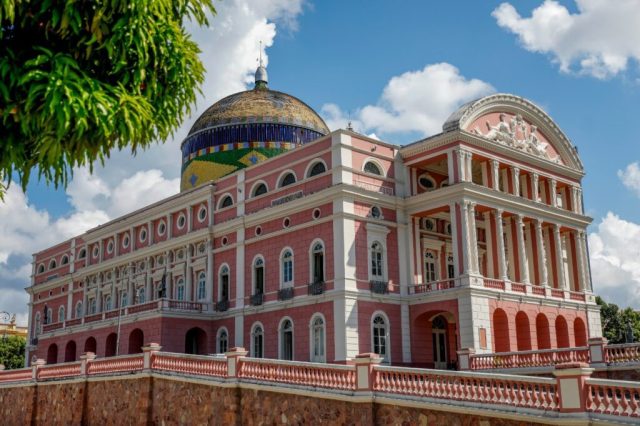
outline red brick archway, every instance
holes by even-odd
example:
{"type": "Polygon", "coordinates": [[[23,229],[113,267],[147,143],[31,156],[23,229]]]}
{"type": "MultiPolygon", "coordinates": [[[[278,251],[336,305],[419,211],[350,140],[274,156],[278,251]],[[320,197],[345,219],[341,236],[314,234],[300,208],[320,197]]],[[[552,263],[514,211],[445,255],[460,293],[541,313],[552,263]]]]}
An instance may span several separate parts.
{"type": "Polygon", "coordinates": [[[77,350],[75,341],[71,340],[67,344],[65,348],[65,353],[64,362],[72,362],[76,360],[76,350],[77,350]]]}
{"type": "Polygon", "coordinates": [[[499,308],[494,311],[493,317],[494,345],[494,352],[507,352],[511,351],[511,347],[509,329],[508,319],[507,315],[504,310],[499,308]]]}
{"type": "Polygon", "coordinates": [[[142,353],[142,347],[144,344],[144,335],[141,329],[136,328],[130,333],[129,338],[128,353],[131,354],[142,353]]]}
{"type": "Polygon", "coordinates": [[[95,338],[94,337],[90,337],[86,339],[84,346],[84,352],[91,352],[95,354],[97,351],[97,343],[95,338]]]}
{"type": "Polygon", "coordinates": [[[555,323],[557,342],[557,348],[566,348],[570,347],[570,342],[569,338],[568,325],[566,319],[561,315],[556,317],[555,323]]]}
{"type": "Polygon", "coordinates": [[[207,336],[205,331],[198,327],[189,329],[185,336],[185,353],[190,354],[206,354],[206,350],[207,336]]]}
{"type": "Polygon", "coordinates": [[[536,327],[537,343],[538,349],[551,349],[551,340],[550,335],[549,322],[547,318],[543,313],[539,313],[536,318],[536,327]]]}
{"type": "Polygon", "coordinates": [[[520,311],[516,316],[516,326],[517,348],[518,351],[524,351],[531,350],[531,338],[529,318],[525,312],[520,311]]]}
{"type": "Polygon", "coordinates": [[[577,317],[574,321],[575,346],[580,347],[587,346],[587,336],[585,324],[581,318],[577,317]]]}
{"type": "Polygon", "coordinates": [[[57,344],[54,343],[49,346],[47,352],[47,356],[46,363],[49,364],[55,364],[57,363],[58,353],[58,349],[57,344]]]}
{"type": "Polygon", "coordinates": [[[115,356],[117,351],[116,349],[117,343],[117,337],[116,333],[110,333],[107,337],[105,347],[105,357],[108,357],[115,356]]]}

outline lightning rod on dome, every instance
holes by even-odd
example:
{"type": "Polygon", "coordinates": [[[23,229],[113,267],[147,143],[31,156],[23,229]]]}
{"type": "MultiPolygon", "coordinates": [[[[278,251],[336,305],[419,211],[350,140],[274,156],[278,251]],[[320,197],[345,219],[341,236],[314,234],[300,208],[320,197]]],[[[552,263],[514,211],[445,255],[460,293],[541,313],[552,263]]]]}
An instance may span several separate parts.
{"type": "Polygon", "coordinates": [[[258,60],[259,64],[255,73],[255,89],[268,89],[268,78],[266,68],[264,65],[262,57],[262,41],[260,41],[259,56],[258,60]]]}

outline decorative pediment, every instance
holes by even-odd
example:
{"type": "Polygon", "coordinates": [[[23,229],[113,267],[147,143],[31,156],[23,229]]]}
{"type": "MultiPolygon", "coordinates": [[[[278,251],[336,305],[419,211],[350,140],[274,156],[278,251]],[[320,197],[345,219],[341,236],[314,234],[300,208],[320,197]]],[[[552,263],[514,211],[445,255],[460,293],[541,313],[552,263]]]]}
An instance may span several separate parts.
{"type": "Polygon", "coordinates": [[[543,134],[538,129],[536,125],[530,123],[523,118],[521,114],[510,114],[509,113],[491,113],[481,116],[468,126],[467,131],[471,132],[490,140],[509,147],[514,148],[559,164],[563,164],[561,157],[543,134]]]}
{"type": "Polygon", "coordinates": [[[576,149],[548,114],[531,102],[523,98],[507,94],[495,94],[467,103],[461,107],[449,117],[443,126],[444,133],[459,130],[474,134],[500,145],[561,165],[583,172],[583,166],[577,154],[576,149]]]}

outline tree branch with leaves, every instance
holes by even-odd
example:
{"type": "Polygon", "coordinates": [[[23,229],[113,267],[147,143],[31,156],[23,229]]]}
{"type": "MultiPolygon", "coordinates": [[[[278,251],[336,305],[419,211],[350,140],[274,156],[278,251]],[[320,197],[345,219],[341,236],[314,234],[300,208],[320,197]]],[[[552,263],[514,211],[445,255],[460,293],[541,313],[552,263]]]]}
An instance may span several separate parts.
{"type": "Polygon", "coordinates": [[[0,118],[2,125],[0,148],[0,183],[8,184],[16,175],[24,190],[34,172],[48,184],[66,186],[72,175],[72,168],[104,161],[113,149],[130,148],[134,154],[154,142],[166,140],[190,113],[206,71],[198,56],[200,50],[185,28],[186,20],[193,21],[202,26],[208,26],[207,14],[215,11],[211,0],[123,0],[79,2],[72,0],[54,1],[0,0],[0,118]]]}

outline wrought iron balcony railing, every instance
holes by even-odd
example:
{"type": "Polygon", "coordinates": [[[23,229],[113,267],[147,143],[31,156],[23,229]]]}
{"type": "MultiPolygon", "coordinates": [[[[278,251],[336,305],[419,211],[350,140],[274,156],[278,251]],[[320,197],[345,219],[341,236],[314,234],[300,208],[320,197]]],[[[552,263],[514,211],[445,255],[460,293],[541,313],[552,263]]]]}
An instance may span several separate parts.
{"type": "Polygon", "coordinates": [[[325,287],[325,282],[323,281],[315,281],[317,282],[310,283],[308,286],[308,294],[311,295],[319,295],[323,293],[324,293],[325,287]]]}
{"type": "Polygon", "coordinates": [[[228,310],[229,308],[229,301],[228,299],[225,299],[218,301],[215,306],[215,310],[219,312],[224,312],[228,310]]]}
{"type": "Polygon", "coordinates": [[[294,296],[294,288],[292,287],[288,287],[278,290],[278,300],[282,301],[292,299],[294,296]]]}
{"type": "Polygon", "coordinates": [[[370,289],[372,293],[381,294],[388,294],[389,290],[387,281],[379,281],[373,280],[371,281],[370,282],[370,289]]]}
{"type": "Polygon", "coordinates": [[[264,294],[262,293],[258,293],[251,295],[250,302],[250,304],[253,306],[258,306],[263,304],[264,298],[264,294]]]}

